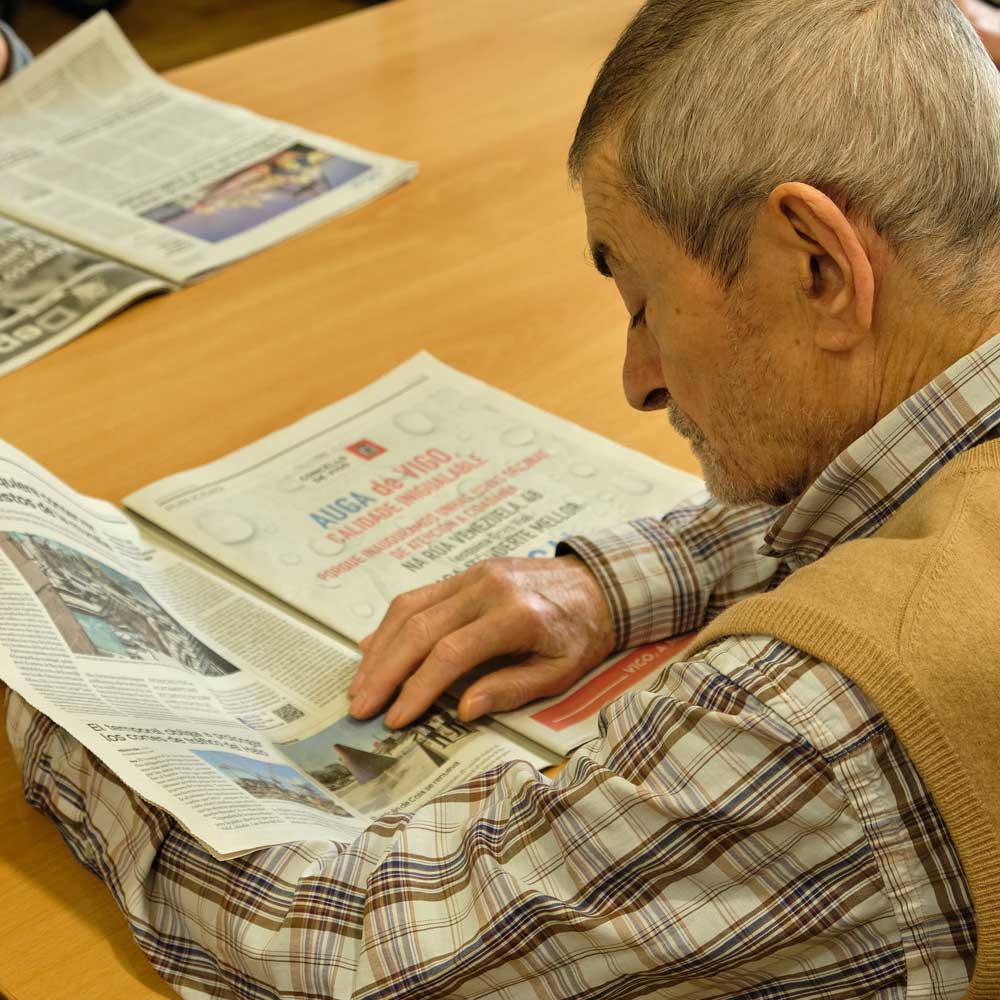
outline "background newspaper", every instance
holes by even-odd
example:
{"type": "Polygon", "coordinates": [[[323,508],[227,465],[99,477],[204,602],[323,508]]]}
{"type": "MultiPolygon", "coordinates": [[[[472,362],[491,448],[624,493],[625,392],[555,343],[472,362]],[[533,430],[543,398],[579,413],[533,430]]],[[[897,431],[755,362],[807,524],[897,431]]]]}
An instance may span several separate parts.
{"type": "Polygon", "coordinates": [[[0,87],[0,114],[5,138],[0,153],[0,213],[180,283],[361,204],[416,175],[416,165],[380,155],[177,88],[158,77],[143,63],[110,16],[103,11],[46,51],[44,55],[0,87]]]}
{"type": "Polygon", "coordinates": [[[436,710],[402,733],[389,732],[376,720],[362,724],[348,718],[345,691],[358,660],[350,648],[142,537],[125,515],[110,505],[78,495],[18,451],[0,441],[0,679],[82,742],[138,793],[167,810],[218,855],[230,856],[281,842],[305,839],[352,840],[369,819],[394,809],[406,809],[503,761],[520,758],[538,766],[550,761],[495,734],[463,724],[436,710]]]}
{"type": "MultiPolygon", "coordinates": [[[[359,392],[212,464],[172,476],[126,497],[125,504],[165,530],[345,636],[358,641],[375,628],[394,595],[454,574],[490,556],[552,556],[560,539],[638,517],[660,514],[700,488],[700,481],[531,406],[452,369],[423,352],[359,392]]],[[[555,753],[564,754],[596,735],[599,708],[664,665],[678,650],[677,643],[659,643],[611,660],[564,695],[497,718],[555,753]]]]}
{"type": "Polygon", "coordinates": [[[141,297],[172,287],[154,276],[81,249],[49,236],[33,228],[0,218],[0,377],[60,346],[141,297]]]}

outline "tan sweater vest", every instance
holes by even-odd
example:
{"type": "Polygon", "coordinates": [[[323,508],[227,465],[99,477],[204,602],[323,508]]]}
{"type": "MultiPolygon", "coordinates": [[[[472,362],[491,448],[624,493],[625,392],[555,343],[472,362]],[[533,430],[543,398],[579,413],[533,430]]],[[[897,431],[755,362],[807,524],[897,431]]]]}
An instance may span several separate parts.
{"type": "Polygon", "coordinates": [[[744,600],[720,615],[700,634],[688,653],[699,651],[720,638],[735,635],[771,635],[829,663],[857,683],[878,706],[914,762],[933,797],[955,843],[971,889],[977,920],[977,961],[967,1000],[1000,999],[1000,441],[990,441],[956,457],[926,484],[873,536],[843,543],[812,564],[793,573],[771,593],[744,600]]]}

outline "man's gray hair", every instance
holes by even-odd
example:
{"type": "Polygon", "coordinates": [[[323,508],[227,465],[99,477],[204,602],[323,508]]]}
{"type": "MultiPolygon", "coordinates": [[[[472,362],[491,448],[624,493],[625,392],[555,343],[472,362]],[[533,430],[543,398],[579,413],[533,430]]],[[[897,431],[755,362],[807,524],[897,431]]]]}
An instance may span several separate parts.
{"type": "Polygon", "coordinates": [[[693,257],[704,262],[729,286],[746,261],[754,217],[773,188],[784,181],[802,181],[824,192],[851,216],[864,220],[884,237],[895,255],[944,297],[957,299],[977,283],[976,266],[984,253],[1000,246],[1000,76],[954,0],[648,0],[623,34],[600,71],[581,118],[569,156],[570,174],[579,182],[587,158],[605,138],[615,144],[626,191],[693,257]]]}

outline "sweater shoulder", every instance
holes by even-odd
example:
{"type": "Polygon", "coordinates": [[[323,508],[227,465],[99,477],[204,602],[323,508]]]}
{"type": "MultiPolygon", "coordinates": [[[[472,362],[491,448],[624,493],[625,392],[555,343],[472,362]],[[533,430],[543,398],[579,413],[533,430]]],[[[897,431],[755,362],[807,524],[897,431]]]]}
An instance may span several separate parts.
{"type": "MultiPolygon", "coordinates": [[[[936,568],[952,541],[969,488],[982,477],[952,461],[912,496],[872,535],[839,544],[816,562],[794,572],[768,597],[837,618],[847,628],[873,640],[888,657],[897,659],[912,636],[912,609],[935,575],[936,568]]],[[[1000,488],[1000,466],[995,473],[986,474],[1000,488]]]]}
{"type": "MultiPolygon", "coordinates": [[[[997,447],[995,461],[985,461],[975,448],[949,463],[909,497],[873,535],[841,543],[819,559],[789,575],[773,592],[747,599],[724,613],[702,634],[707,641],[729,634],[759,632],[786,639],[781,626],[792,616],[799,622],[825,622],[825,631],[841,631],[886,661],[896,661],[921,640],[922,615],[960,604],[965,586],[961,566],[976,551],[988,546],[1000,562],[1000,451],[997,447]]],[[[994,578],[1000,581],[1000,565],[994,578]]]]}

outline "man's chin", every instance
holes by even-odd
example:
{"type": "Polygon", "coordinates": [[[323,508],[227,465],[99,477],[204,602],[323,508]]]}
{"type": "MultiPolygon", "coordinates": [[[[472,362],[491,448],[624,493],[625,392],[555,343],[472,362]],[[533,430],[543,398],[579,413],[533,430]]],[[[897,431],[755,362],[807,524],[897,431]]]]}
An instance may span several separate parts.
{"type": "Polygon", "coordinates": [[[702,475],[708,492],[721,503],[728,506],[747,506],[756,505],[783,506],[801,493],[801,487],[762,482],[733,469],[710,443],[700,427],[678,407],[671,399],[667,406],[667,415],[673,429],[688,442],[702,470],[702,475]]]}
{"type": "Polygon", "coordinates": [[[783,507],[798,498],[805,488],[804,484],[781,484],[762,482],[734,474],[723,467],[716,456],[707,456],[693,448],[701,468],[707,491],[721,504],[734,507],[759,506],[783,507]]]}

